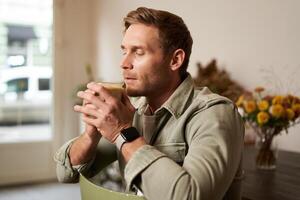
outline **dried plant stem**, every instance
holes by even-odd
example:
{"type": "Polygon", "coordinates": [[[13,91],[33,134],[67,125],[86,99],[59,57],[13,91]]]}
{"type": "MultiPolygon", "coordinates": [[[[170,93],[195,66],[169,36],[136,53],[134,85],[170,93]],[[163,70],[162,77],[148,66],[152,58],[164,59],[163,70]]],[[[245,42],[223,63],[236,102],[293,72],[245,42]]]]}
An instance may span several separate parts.
{"type": "Polygon", "coordinates": [[[269,137],[262,138],[259,151],[256,157],[256,164],[257,168],[262,169],[274,169],[276,166],[276,159],[274,151],[271,147],[273,139],[273,136],[269,137]]]}

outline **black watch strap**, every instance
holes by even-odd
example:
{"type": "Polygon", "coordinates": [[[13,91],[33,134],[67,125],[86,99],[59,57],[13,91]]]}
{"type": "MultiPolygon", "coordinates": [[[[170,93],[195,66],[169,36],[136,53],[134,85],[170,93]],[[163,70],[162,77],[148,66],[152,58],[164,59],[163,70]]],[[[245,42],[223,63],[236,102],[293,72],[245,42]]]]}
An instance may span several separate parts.
{"type": "Polygon", "coordinates": [[[124,139],[126,142],[130,142],[138,138],[139,136],[140,138],[140,135],[136,128],[134,127],[131,127],[121,130],[121,135],[124,139]]]}
{"type": "Polygon", "coordinates": [[[140,138],[140,135],[136,128],[134,127],[131,127],[121,130],[121,132],[119,136],[117,137],[116,141],[116,145],[119,150],[120,150],[124,143],[131,142],[138,138],[139,136],[140,138]]]}

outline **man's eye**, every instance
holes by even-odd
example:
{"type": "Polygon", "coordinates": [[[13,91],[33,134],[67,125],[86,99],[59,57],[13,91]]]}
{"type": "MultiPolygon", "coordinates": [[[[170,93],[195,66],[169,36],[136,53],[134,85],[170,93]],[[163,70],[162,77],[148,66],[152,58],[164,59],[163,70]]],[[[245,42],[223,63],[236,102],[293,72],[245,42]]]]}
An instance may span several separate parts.
{"type": "Polygon", "coordinates": [[[140,55],[138,56],[144,55],[144,51],[140,50],[138,50],[135,52],[136,55],[140,55]]]}

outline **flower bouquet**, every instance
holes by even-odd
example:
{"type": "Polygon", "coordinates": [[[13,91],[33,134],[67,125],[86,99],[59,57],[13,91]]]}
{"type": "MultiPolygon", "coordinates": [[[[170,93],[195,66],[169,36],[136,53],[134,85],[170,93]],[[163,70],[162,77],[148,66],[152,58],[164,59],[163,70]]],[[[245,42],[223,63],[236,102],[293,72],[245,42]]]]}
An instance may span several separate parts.
{"type": "Polygon", "coordinates": [[[242,116],[244,120],[249,126],[253,128],[258,135],[258,142],[259,150],[256,159],[256,166],[261,169],[276,169],[276,151],[272,147],[272,142],[274,137],[279,134],[283,131],[288,132],[288,128],[295,125],[300,122],[300,98],[292,95],[274,95],[274,96],[265,94],[264,88],[258,87],[251,93],[245,93],[239,97],[236,103],[242,116]]]}

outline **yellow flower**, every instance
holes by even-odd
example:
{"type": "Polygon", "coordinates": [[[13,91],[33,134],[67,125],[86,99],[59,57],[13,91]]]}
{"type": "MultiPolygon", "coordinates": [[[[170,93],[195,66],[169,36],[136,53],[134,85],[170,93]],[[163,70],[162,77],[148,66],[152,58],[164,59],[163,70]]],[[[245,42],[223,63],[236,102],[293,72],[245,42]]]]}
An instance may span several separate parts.
{"type": "Polygon", "coordinates": [[[284,112],[284,109],[282,105],[280,104],[276,104],[271,106],[269,112],[270,110],[271,115],[275,117],[275,118],[279,118],[279,117],[283,116],[284,112]]]}
{"type": "Polygon", "coordinates": [[[292,95],[288,95],[284,97],[283,100],[283,104],[288,106],[289,108],[292,103],[294,98],[292,95]]]}
{"type": "Polygon", "coordinates": [[[295,116],[295,112],[291,109],[290,108],[286,109],[287,118],[290,120],[293,120],[295,116]]]}
{"type": "Polygon", "coordinates": [[[247,113],[251,113],[256,110],[256,104],[254,100],[251,100],[244,102],[244,106],[247,113]]]}
{"type": "Polygon", "coordinates": [[[296,96],[294,96],[294,101],[297,105],[298,104],[300,103],[300,98],[296,96]]]}
{"type": "Polygon", "coordinates": [[[277,104],[282,104],[283,100],[283,97],[281,96],[275,96],[272,101],[273,106],[274,105],[277,104]]]}
{"type": "Polygon", "coordinates": [[[297,104],[292,105],[292,110],[296,113],[300,113],[300,104],[297,103],[297,104]]]}
{"type": "Polygon", "coordinates": [[[269,104],[268,101],[264,100],[258,102],[258,107],[260,111],[264,111],[268,109],[269,108],[269,104]]]}
{"type": "Polygon", "coordinates": [[[257,120],[260,125],[262,125],[268,122],[269,118],[270,118],[268,113],[263,111],[262,111],[260,112],[259,112],[257,116],[257,120]]]}
{"type": "Polygon", "coordinates": [[[244,100],[244,95],[241,95],[236,102],[236,106],[241,107],[244,100]]]}

